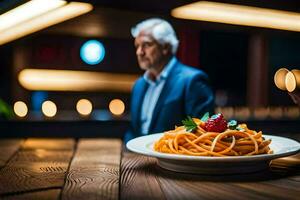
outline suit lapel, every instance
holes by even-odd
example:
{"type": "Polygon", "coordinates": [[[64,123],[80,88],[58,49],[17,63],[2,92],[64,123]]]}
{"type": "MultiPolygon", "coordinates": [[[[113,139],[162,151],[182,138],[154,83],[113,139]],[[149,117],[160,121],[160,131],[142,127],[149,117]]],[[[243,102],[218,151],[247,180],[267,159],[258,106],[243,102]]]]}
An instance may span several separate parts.
{"type": "Polygon", "coordinates": [[[178,61],[173,68],[170,72],[170,73],[167,78],[165,84],[159,97],[156,105],[154,109],[150,125],[149,130],[149,132],[152,132],[154,125],[156,122],[159,112],[160,112],[163,105],[166,99],[170,93],[171,88],[173,87],[175,82],[176,82],[176,76],[178,73],[178,65],[180,65],[180,63],[178,61]]]}

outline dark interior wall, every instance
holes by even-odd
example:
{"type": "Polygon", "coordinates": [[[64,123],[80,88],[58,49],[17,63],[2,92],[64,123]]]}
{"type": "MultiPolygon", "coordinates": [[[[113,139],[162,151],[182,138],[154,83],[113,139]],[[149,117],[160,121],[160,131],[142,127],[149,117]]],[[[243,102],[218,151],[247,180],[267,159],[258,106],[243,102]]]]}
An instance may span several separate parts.
{"type": "Polygon", "coordinates": [[[300,33],[295,33],[291,35],[278,35],[270,37],[269,42],[269,65],[270,63],[269,78],[270,80],[269,85],[270,91],[269,89],[270,104],[276,106],[284,105],[288,105],[292,104],[292,101],[286,92],[280,90],[274,85],[273,79],[275,72],[282,67],[286,68],[290,70],[295,69],[300,69],[300,33]]]}
{"type": "Polygon", "coordinates": [[[27,41],[28,45],[32,47],[30,62],[33,68],[61,69],[74,70],[82,70],[95,71],[119,73],[141,73],[141,72],[136,61],[133,39],[99,38],[87,38],[71,36],[47,35],[41,35],[43,36],[36,37],[29,41],[27,41]],[[105,48],[105,57],[99,64],[93,65],[89,65],[83,62],[80,57],[80,49],[83,44],[90,39],[97,40],[103,44],[105,48]]]}
{"type": "MultiPolygon", "coordinates": [[[[227,106],[247,106],[246,96],[247,80],[248,75],[247,72],[247,63],[251,57],[248,57],[248,49],[250,33],[240,32],[211,31],[200,31],[200,54],[199,56],[201,68],[209,74],[215,92],[220,91],[226,91],[228,97],[227,106]]],[[[280,68],[284,67],[290,69],[300,69],[300,33],[285,32],[284,34],[268,32],[263,33],[267,43],[266,53],[267,57],[268,77],[267,76],[268,99],[268,105],[273,106],[293,106],[294,104],[286,92],[279,90],[275,85],[273,79],[275,72],[280,68]]]]}
{"type": "MultiPolygon", "coordinates": [[[[38,34],[23,40],[23,44],[29,47],[30,55],[30,63],[28,67],[37,68],[64,69],[81,70],[139,74],[143,73],[139,68],[136,60],[134,47],[132,38],[87,38],[71,36],[38,34]],[[82,44],[89,39],[98,39],[106,46],[106,56],[102,62],[94,66],[89,66],[82,61],[79,56],[79,51],[82,44]]],[[[199,58],[200,68],[204,70],[209,75],[214,92],[225,91],[228,97],[226,106],[246,106],[247,60],[248,62],[248,53],[249,33],[244,31],[235,31],[201,30],[199,34],[199,58]]],[[[273,77],[277,69],[284,67],[291,69],[295,68],[300,69],[300,40],[299,33],[286,33],[284,34],[266,34],[266,37],[268,45],[269,73],[268,81],[269,105],[273,106],[290,105],[294,105],[286,93],[275,88],[273,81],[273,77]]],[[[112,93],[107,92],[97,93],[75,93],[49,92],[50,96],[57,101],[62,102],[62,107],[66,109],[73,109],[74,105],[69,103],[81,98],[90,97],[97,107],[107,107],[109,101],[113,98],[120,98],[125,101],[126,107],[129,108],[130,94],[112,93]]],[[[0,46],[0,53],[2,61],[0,63],[0,97],[7,101],[12,103],[11,94],[11,82],[18,80],[13,80],[11,75],[13,69],[12,62],[13,43],[0,46]]],[[[194,50],[190,49],[187,53],[194,50]]]]}
{"type": "Polygon", "coordinates": [[[200,65],[204,71],[208,73],[213,87],[215,91],[226,91],[228,96],[228,101],[227,106],[231,106],[246,105],[246,83],[247,73],[246,75],[247,67],[248,39],[248,35],[243,33],[236,33],[217,31],[200,31],[200,53],[199,57],[200,61],[200,65]]]}
{"type": "Polygon", "coordinates": [[[12,48],[14,48],[10,45],[2,45],[4,46],[0,46],[0,88],[0,98],[7,102],[7,103],[11,103],[12,99],[11,98],[11,90],[12,72],[13,68],[12,63],[12,48]]]}
{"type": "Polygon", "coordinates": [[[36,137],[40,138],[44,137],[48,138],[55,137],[53,138],[68,137],[79,138],[86,137],[93,138],[97,137],[116,138],[123,138],[124,133],[128,130],[129,126],[129,121],[120,120],[106,121],[83,120],[79,121],[0,121],[0,138],[9,138],[14,137],[18,138],[23,137],[36,137]]]}
{"type": "MultiPolygon", "coordinates": [[[[26,40],[23,44],[29,53],[28,66],[22,66],[27,68],[46,69],[71,70],[92,71],[101,72],[135,74],[142,74],[142,72],[138,66],[135,55],[135,51],[133,43],[133,39],[107,38],[88,38],[71,36],[49,35],[37,35],[26,40]],[[80,49],[83,44],[90,39],[94,39],[100,41],[104,45],[106,52],[103,61],[95,65],[89,65],[83,62],[80,57],[80,49]]],[[[107,109],[110,101],[115,98],[118,98],[124,101],[127,112],[130,104],[130,93],[126,92],[64,92],[46,91],[41,94],[48,99],[58,103],[57,105],[59,109],[66,110],[74,110],[77,101],[82,98],[87,98],[91,100],[95,109],[107,109]]],[[[23,89],[30,96],[35,95],[34,91],[31,92],[23,89]]],[[[29,105],[30,109],[37,106],[29,105]]],[[[26,99],[27,102],[32,102],[31,99],[26,99]]]]}

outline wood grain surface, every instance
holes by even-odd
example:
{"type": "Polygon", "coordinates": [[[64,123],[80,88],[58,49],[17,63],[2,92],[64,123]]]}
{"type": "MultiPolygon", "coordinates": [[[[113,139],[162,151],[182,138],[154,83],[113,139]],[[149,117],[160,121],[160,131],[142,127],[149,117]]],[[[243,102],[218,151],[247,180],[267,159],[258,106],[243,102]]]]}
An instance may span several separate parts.
{"type": "Polygon", "coordinates": [[[22,150],[16,153],[16,155],[9,161],[8,165],[14,164],[28,162],[46,162],[51,163],[49,162],[58,163],[65,163],[63,162],[69,163],[71,158],[73,154],[73,150],[51,150],[39,149],[33,150],[35,149],[32,149],[28,150],[22,150]]]}
{"type": "Polygon", "coordinates": [[[26,140],[22,146],[23,149],[39,149],[58,150],[72,150],[74,149],[75,141],[74,139],[68,138],[64,139],[42,138],[30,138],[26,140]]]}
{"type": "Polygon", "coordinates": [[[300,175],[299,171],[300,163],[300,154],[293,156],[275,160],[273,162],[270,169],[263,171],[254,173],[246,174],[216,175],[202,175],[179,173],[166,170],[161,168],[156,165],[156,159],[147,157],[128,152],[124,152],[122,157],[121,190],[121,199],[184,199],[188,200],[199,199],[261,199],[265,200],[272,199],[298,199],[300,195],[300,175]]]}
{"type": "Polygon", "coordinates": [[[73,150],[75,142],[74,140],[66,139],[27,139],[22,145],[22,147],[0,171],[0,195],[7,197],[17,193],[25,193],[39,190],[52,189],[61,189],[65,182],[65,178],[67,170],[73,154],[73,150]]]}
{"type": "Polygon", "coordinates": [[[0,168],[2,168],[20,147],[22,143],[25,140],[21,139],[1,139],[0,142],[0,168]]]}
{"type": "Polygon", "coordinates": [[[121,165],[121,199],[166,199],[163,192],[159,181],[156,172],[156,159],[135,154],[125,151],[123,153],[121,165]]]}
{"type": "Polygon", "coordinates": [[[17,193],[0,197],[1,200],[57,200],[60,198],[60,194],[61,190],[59,189],[48,189],[46,190],[38,191],[23,193],[17,193]]]}
{"type": "Polygon", "coordinates": [[[119,199],[119,181],[120,171],[121,149],[122,141],[117,139],[81,139],[78,143],[77,149],[66,178],[66,183],[63,189],[62,195],[62,199],[119,199]]]}
{"type": "MultiPolygon", "coordinates": [[[[147,157],[129,152],[123,147],[121,140],[115,139],[94,138],[74,140],[69,138],[65,139],[37,139],[32,138],[26,139],[0,140],[0,152],[2,167],[0,165],[0,199],[43,199],[47,200],[72,199],[126,199],[135,200],[158,199],[178,200],[209,199],[242,199],[274,200],[285,199],[298,200],[300,196],[300,154],[273,160],[268,170],[246,174],[216,175],[205,175],[178,173],[159,168],[156,158],[147,157]]],[[[292,137],[299,138],[297,135],[292,137]]]]}

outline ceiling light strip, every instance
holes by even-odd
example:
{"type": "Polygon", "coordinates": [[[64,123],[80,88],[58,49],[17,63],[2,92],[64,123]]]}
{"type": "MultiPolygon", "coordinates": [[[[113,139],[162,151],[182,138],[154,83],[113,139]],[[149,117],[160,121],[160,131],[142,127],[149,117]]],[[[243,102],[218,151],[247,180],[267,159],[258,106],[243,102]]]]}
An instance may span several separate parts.
{"type": "Polygon", "coordinates": [[[54,91],[111,91],[126,92],[130,92],[135,81],[138,77],[138,75],[124,74],[107,73],[99,72],[77,71],[69,70],[59,70],[37,69],[23,69],[19,74],[18,79],[20,84],[26,89],[31,90],[54,91]]]}
{"type": "Polygon", "coordinates": [[[196,20],[214,22],[230,24],[250,26],[277,29],[293,31],[300,31],[300,15],[299,13],[283,11],[271,9],[262,8],[230,4],[211,2],[206,1],[202,1],[186,5],[173,9],[171,13],[174,17],[178,18],[196,20]]]}
{"type": "Polygon", "coordinates": [[[14,40],[43,29],[48,27],[62,22],[86,13],[92,10],[93,8],[92,4],[77,2],[72,2],[68,4],[59,8],[50,11],[40,16],[34,18],[30,20],[12,27],[8,29],[1,32],[0,33],[0,45],[14,40]]]}
{"type": "Polygon", "coordinates": [[[63,0],[50,0],[45,3],[45,0],[32,0],[15,8],[1,15],[0,16],[0,32],[19,24],[45,13],[49,11],[65,5],[67,2],[63,0]]]}

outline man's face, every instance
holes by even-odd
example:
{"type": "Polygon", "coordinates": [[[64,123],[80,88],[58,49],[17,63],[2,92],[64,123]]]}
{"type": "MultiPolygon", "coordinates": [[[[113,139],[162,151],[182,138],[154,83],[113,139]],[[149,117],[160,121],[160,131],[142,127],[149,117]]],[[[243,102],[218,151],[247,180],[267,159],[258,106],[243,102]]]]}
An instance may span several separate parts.
{"type": "Polygon", "coordinates": [[[168,51],[164,50],[163,46],[158,43],[154,38],[149,35],[143,34],[139,34],[135,39],[134,45],[135,44],[137,58],[140,68],[144,70],[158,69],[159,68],[162,61],[167,52],[168,51]]]}

